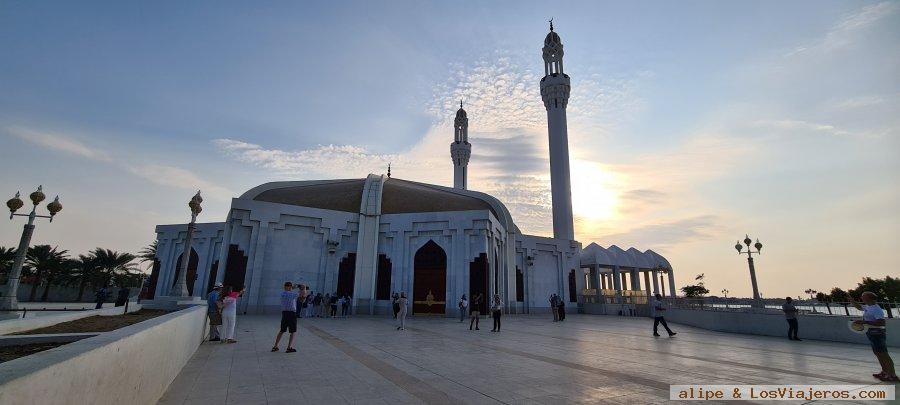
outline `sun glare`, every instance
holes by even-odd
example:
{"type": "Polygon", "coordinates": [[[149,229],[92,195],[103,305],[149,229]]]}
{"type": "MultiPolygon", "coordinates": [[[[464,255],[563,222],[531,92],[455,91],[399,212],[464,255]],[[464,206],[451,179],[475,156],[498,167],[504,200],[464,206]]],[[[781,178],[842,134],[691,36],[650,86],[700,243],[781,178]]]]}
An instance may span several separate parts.
{"type": "Polygon", "coordinates": [[[612,187],[615,181],[615,175],[604,169],[595,163],[577,160],[572,160],[572,167],[571,171],[572,187],[573,209],[575,216],[590,220],[608,220],[614,218],[617,202],[617,196],[612,187]]]}

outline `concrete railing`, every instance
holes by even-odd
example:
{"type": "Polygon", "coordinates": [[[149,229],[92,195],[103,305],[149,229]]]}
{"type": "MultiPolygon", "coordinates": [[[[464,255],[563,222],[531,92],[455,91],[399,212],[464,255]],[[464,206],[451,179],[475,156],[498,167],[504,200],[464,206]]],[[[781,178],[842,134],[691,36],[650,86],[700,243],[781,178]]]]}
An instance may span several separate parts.
{"type": "MultiPolygon", "coordinates": [[[[782,313],[758,313],[696,310],[671,308],[665,312],[665,316],[668,321],[716,331],[783,337],[787,336],[788,325],[782,313]]],[[[800,339],[808,339],[867,344],[869,340],[864,334],[854,333],[848,327],[848,322],[853,319],[860,319],[855,317],[798,314],[799,334],[800,339]]],[[[887,325],[887,345],[894,347],[900,347],[900,319],[886,319],[887,325]]]]}
{"type": "Polygon", "coordinates": [[[186,309],[25,357],[0,364],[0,404],[67,404],[75,402],[89,404],[155,404],[197,349],[204,336],[206,306],[195,306],[186,309]]]}
{"type": "MultiPolygon", "coordinates": [[[[125,310],[125,306],[120,307],[111,307],[93,310],[62,311],[49,315],[45,315],[27,318],[21,318],[4,320],[0,320],[0,335],[5,335],[54,325],[61,323],[98,315],[105,316],[122,315],[125,310]]],[[[141,309],[141,304],[130,303],[128,307],[128,312],[134,312],[141,309]]]]}

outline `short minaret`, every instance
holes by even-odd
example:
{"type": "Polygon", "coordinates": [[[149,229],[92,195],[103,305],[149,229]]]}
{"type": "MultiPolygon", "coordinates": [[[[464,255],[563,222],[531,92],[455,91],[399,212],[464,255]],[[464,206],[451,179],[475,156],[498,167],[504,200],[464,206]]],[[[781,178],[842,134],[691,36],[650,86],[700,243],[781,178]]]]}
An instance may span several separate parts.
{"type": "Polygon", "coordinates": [[[552,19],[550,25],[550,30],[545,39],[543,50],[543,58],[545,65],[545,75],[540,82],[541,95],[547,112],[548,121],[550,166],[554,238],[574,240],[574,231],[567,129],[566,108],[570,93],[570,78],[563,71],[563,47],[560,36],[553,31],[552,19]]]}
{"type": "Polygon", "coordinates": [[[463,190],[467,189],[467,167],[471,153],[471,145],[468,141],[468,121],[467,114],[462,105],[462,101],[460,101],[460,107],[456,114],[454,122],[454,142],[450,145],[451,155],[454,166],[454,188],[463,190]]]}

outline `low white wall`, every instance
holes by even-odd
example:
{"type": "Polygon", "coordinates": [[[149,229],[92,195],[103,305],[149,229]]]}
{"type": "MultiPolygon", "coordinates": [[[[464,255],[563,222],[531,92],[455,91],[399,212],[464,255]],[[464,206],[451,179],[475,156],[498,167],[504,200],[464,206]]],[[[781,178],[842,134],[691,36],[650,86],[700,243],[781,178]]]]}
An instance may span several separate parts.
{"type": "Polygon", "coordinates": [[[204,336],[206,306],[196,306],[155,318],[114,331],[0,364],[0,404],[38,404],[47,405],[76,403],[95,404],[155,404],[197,349],[204,336]]]}
{"type": "MultiPolygon", "coordinates": [[[[781,337],[787,337],[788,325],[783,314],[777,313],[759,313],[673,309],[668,309],[665,315],[667,321],[718,331],[781,337]]],[[[842,316],[806,315],[798,315],[799,332],[798,336],[802,339],[809,339],[853,343],[870,344],[865,334],[858,334],[850,331],[847,324],[850,319],[859,319],[842,316]]],[[[900,319],[887,319],[887,342],[889,346],[900,347],[900,319]]]]}
{"type": "MultiPolygon", "coordinates": [[[[61,323],[75,320],[97,315],[105,316],[122,315],[126,307],[110,307],[94,310],[72,311],[61,311],[52,315],[45,315],[33,317],[4,320],[0,321],[0,335],[5,335],[54,325],[61,323]]],[[[137,311],[142,308],[141,304],[129,303],[128,310],[129,313],[137,311]]]]}

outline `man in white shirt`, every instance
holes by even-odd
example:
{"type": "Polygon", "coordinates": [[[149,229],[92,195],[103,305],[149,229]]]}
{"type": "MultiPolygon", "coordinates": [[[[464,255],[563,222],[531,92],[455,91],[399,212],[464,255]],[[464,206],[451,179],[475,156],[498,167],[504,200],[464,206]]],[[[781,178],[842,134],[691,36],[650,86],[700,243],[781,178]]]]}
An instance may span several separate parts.
{"type": "Polygon", "coordinates": [[[668,333],[669,337],[674,337],[677,333],[672,331],[668,326],[664,318],[664,312],[666,308],[665,304],[662,299],[661,295],[657,293],[653,299],[651,299],[650,305],[651,315],[654,319],[653,335],[659,338],[658,329],[658,325],[662,324],[668,333]]]}
{"type": "Polygon", "coordinates": [[[870,341],[874,353],[880,364],[882,369],[880,373],[873,374],[873,377],[886,382],[896,382],[900,381],[896,375],[893,361],[890,356],[886,346],[885,315],[883,310],[877,303],[877,297],[874,293],[866,291],[861,296],[864,305],[855,302],[851,294],[850,299],[851,304],[858,309],[863,311],[863,319],[854,321],[854,324],[863,325],[867,326],[866,334],[870,341]]]}

